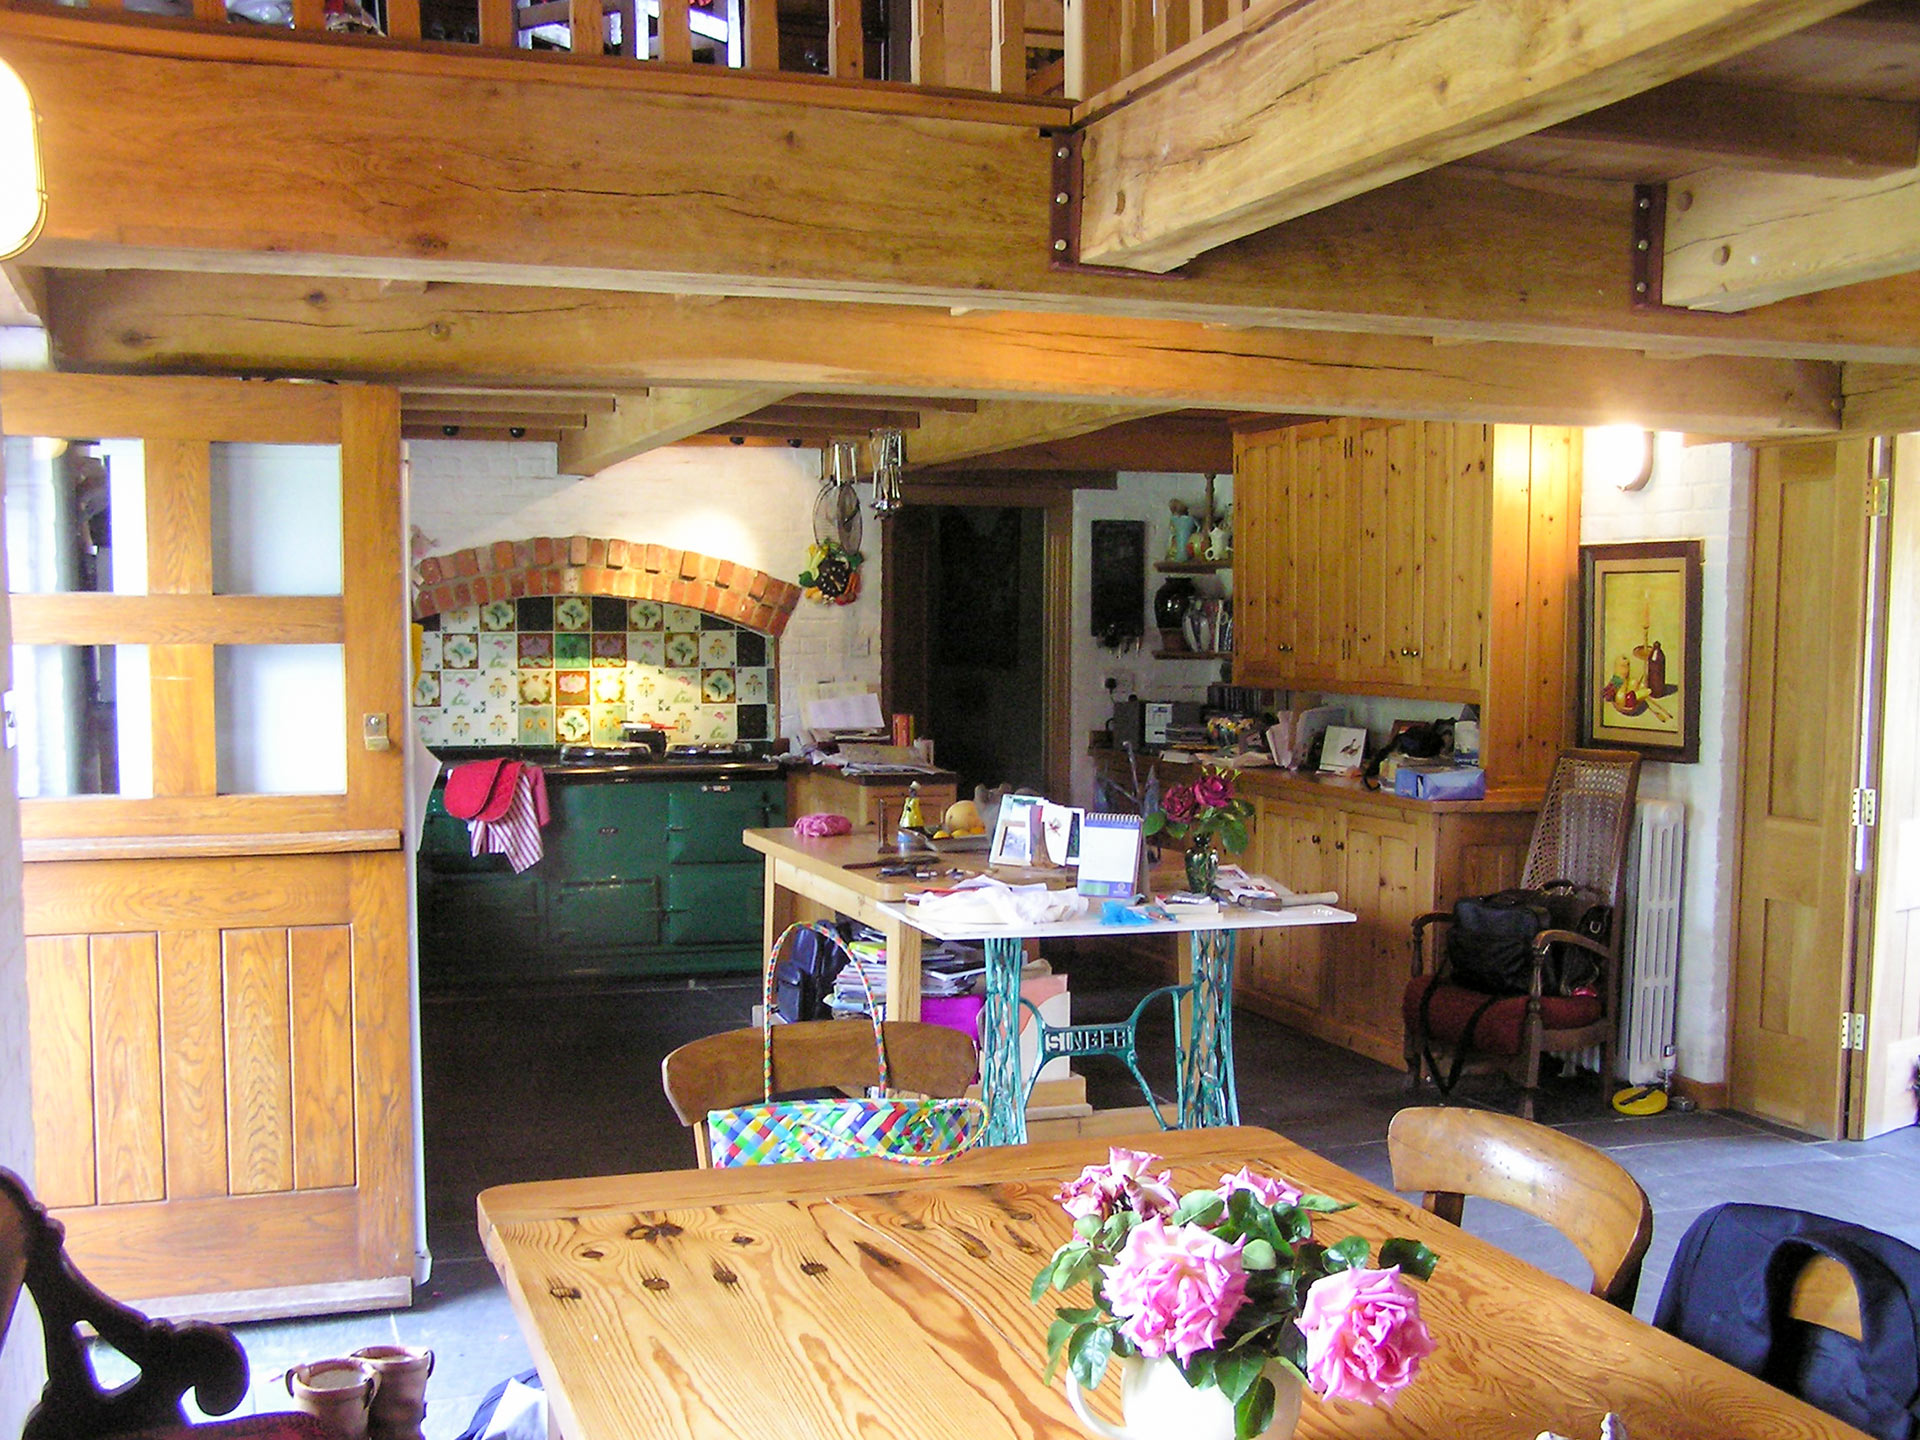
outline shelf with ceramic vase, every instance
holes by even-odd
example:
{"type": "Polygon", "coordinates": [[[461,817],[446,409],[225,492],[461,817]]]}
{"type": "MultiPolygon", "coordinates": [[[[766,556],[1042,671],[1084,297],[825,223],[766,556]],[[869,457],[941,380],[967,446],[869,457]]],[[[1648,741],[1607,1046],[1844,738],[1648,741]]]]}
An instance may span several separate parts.
{"type": "Polygon", "coordinates": [[[1217,561],[1206,560],[1186,561],[1160,561],[1155,563],[1155,570],[1160,573],[1194,575],[1213,574],[1224,571],[1231,571],[1234,561],[1230,558],[1217,561]]]}

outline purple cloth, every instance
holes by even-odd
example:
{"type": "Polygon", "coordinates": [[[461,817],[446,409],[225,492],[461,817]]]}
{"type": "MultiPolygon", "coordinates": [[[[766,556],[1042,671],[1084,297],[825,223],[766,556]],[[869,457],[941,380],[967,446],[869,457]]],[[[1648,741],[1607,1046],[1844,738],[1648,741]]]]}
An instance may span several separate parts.
{"type": "Polygon", "coordinates": [[[794,822],[793,829],[796,835],[803,838],[822,838],[850,834],[852,829],[851,821],[847,817],[834,813],[816,813],[800,817],[794,822]]]}

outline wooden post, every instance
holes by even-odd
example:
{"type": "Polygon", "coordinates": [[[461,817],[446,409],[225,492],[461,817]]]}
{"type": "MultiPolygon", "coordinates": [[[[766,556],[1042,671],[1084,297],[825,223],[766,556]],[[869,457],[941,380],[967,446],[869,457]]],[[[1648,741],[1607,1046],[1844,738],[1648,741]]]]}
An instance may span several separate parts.
{"type": "Polygon", "coordinates": [[[659,59],[665,62],[685,64],[692,62],[691,34],[687,0],[659,0],[659,59]]]}
{"type": "Polygon", "coordinates": [[[514,12],[514,0],[479,0],[480,43],[484,49],[511,50],[517,46],[517,29],[514,12]]]}
{"type": "Polygon", "coordinates": [[[604,13],[601,0],[570,0],[569,31],[570,54],[576,57],[602,55],[604,48],[604,13]]]}
{"type": "Polygon", "coordinates": [[[1112,86],[1122,75],[1119,49],[1121,0],[1065,0],[1064,11],[1066,63],[1066,96],[1070,99],[1087,99],[1112,86]]]}
{"type": "Polygon", "coordinates": [[[828,0],[828,73],[834,77],[860,79],[864,72],[864,41],[859,0],[828,0]]]}
{"type": "Polygon", "coordinates": [[[325,30],[324,0],[293,0],[293,28],[300,32],[318,32],[325,30]]]}
{"type": "Polygon", "coordinates": [[[944,0],[913,0],[912,12],[911,65],[911,82],[920,86],[939,86],[946,83],[945,19],[944,0]]]}
{"type": "Polygon", "coordinates": [[[1026,83],[1025,0],[993,0],[990,60],[990,83],[993,90],[1000,93],[1025,94],[1026,83]]]}
{"type": "Polygon", "coordinates": [[[779,31],[776,0],[741,0],[740,8],[743,12],[742,61],[744,69],[776,71],[780,68],[779,31]]]}
{"type": "Polygon", "coordinates": [[[419,0],[386,0],[386,33],[388,38],[409,41],[418,41],[421,37],[421,25],[419,0]]]}

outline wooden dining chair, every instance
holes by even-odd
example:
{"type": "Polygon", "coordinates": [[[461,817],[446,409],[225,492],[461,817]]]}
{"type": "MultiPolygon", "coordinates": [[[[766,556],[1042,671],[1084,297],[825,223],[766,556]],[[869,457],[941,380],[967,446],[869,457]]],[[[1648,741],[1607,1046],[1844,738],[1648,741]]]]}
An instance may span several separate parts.
{"type": "Polygon", "coordinates": [[[1510,1205],[1554,1227],[1577,1247],[1593,1272],[1592,1294],[1630,1312],[1652,1230],[1652,1209],[1646,1193],[1626,1170],[1598,1149],[1552,1129],[1518,1117],[1455,1107],[1415,1107],[1401,1110],[1389,1125],[1388,1145],[1395,1189],[1422,1192],[1424,1208],[1455,1225],[1461,1223],[1465,1196],[1472,1195],[1510,1205]]]}
{"type": "Polygon", "coordinates": [[[1451,981],[1443,937],[1453,918],[1451,911],[1428,912],[1412,921],[1412,973],[1403,995],[1404,1048],[1410,1083],[1416,1087],[1426,1078],[1429,1055],[1437,1067],[1457,1058],[1454,1071],[1499,1069],[1522,1087],[1520,1115],[1532,1119],[1543,1055],[1600,1048],[1600,1089],[1603,1105],[1612,1093],[1620,1015],[1620,931],[1626,860],[1641,760],[1636,753],[1606,749],[1566,749],[1559,753],[1533,830],[1518,887],[1535,890],[1563,880],[1605,905],[1607,931],[1598,938],[1561,929],[1542,930],[1534,939],[1531,993],[1495,999],[1451,981]],[[1598,959],[1601,975],[1595,992],[1563,996],[1546,992],[1541,979],[1547,955],[1553,946],[1582,949],[1598,959]]]}
{"type": "MultiPolygon", "coordinates": [[[[699,1167],[709,1167],[711,1158],[706,1122],[709,1112],[757,1103],[765,1098],[762,1030],[750,1027],[701,1038],[674,1049],[662,1062],[662,1088],[681,1123],[693,1131],[699,1167]]],[[[830,1089],[856,1096],[878,1081],[873,1028],[865,1021],[824,1020],[778,1024],[771,1031],[776,1094],[830,1089]]],[[[964,1096],[979,1067],[973,1040],[962,1031],[922,1022],[888,1021],[882,1027],[893,1090],[936,1098],[964,1096]]]]}
{"type": "Polygon", "coordinates": [[[154,1320],[104,1294],[81,1274],[65,1251],[63,1226],[49,1216],[17,1175],[0,1167],[0,1345],[4,1345],[22,1288],[31,1294],[42,1325],[47,1381],[39,1403],[25,1421],[20,1440],[111,1440],[115,1437],[190,1435],[195,1440],[326,1440],[330,1433],[311,1415],[293,1412],[187,1426],[180,1398],[190,1389],[201,1412],[215,1416],[233,1410],[248,1393],[248,1364],[242,1347],[226,1327],[196,1321],[176,1322],[154,1320]],[[99,1384],[90,1360],[83,1325],[139,1367],[136,1379],[109,1390],[99,1384]]]}

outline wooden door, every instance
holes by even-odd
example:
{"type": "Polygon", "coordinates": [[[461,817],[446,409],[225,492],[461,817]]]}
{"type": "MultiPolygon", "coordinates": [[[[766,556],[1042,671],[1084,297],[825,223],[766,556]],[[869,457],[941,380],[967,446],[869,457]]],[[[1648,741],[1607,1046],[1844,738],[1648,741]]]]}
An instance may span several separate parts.
{"type": "Polygon", "coordinates": [[[1769,446],[1758,449],[1755,474],[1752,608],[1746,693],[1741,864],[1736,924],[1730,1097],[1735,1108],[1829,1137],[1840,1135],[1845,1097],[1841,1015],[1848,1010],[1854,886],[1851,810],[1860,708],[1867,539],[1867,442],[1769,446]]]}
{"type": "Polygon", "coordinates": [[[1287,528],[1276,504],[1276,474],[1284,439],[1267,436],[1236,436],[1234,484],[1234,673],[1237,684],[1260,687],[1284,687],[1286,680],[1284,662],[1291,649],[1291,607],[1281,595],[1280,574],[1283,567],[1280,542],[1287,528]],[[1287,643],[1283,652],[1281,634],[1283,625],[1287,643]]]}
{"type": "Polygon", "coordinates": [[[80,558],[11,578],[16,654],[25,658],[21,807],[38,1194],[64,1222],[76,1261],[104,1289],[163,1313],[254,1315],[408,1303],[413,1262],[414,1122],[403,821],[405,563],[401,540],[397,395],[362,386],[10,374],[0,378],[0,416],[8,438],[9,526],[38,504],[49,520],[47,553],[80,558]]]}
{"type": "MultiPolygon", "coordinates": [[[[1319,806],[1263,799],[1256,801],[1253,869],[1276,879],[1296,892],[1309,893],[1337,889],[1337,881],[1329,874],[1337,816],[1319,806]]],[[[1246,977],[1248,988],[1264,997],[1316,1014],[1323,1007],[1326,975],[1326,928],[1315,926],[1244,932],[1245,938],[1255,938],[1254,959],[1246,977]]]]}
{"type": "Polygon", "coordinates": [[[1491,526],[1490,426],[1425,423],[1419,427],[1421,450],[1418,466],[1421,571],[1417,630],[1413,639],[1419,689],[1432,697],[1479,703],[1484,688],[1489,598],[1489,542],[1491,526]]]}
{"type": "Polygon", "coordinates": [[[1292,438],[1289,553],[1293,556],[1291,605],[1294,630],[1294,651],[1289,669],[1295,688],[1333,685],[1343,676],[1349,647],[1349,549],[1352,533],[1352,493],[1347,472],[1352,441],[1345,422],[1325,422],[1296,427],[1289,433],[1292,438]]]}
{"type": "Polygon", "coordinates": [[[1422,494],[1416,468],[1424,459],[1418,423],[1357,423],[1352,439],[1354,458],[1349,464],[1356,526],[1350,552],[1351,652],[1345,678],[1370,687],[1388,690],[1417,681],[1420,670],[1419,606],[1423,597],[1422,494]]]}
{"type": "Polygon", "coordinates": [[[1413,918],[1424,910],[1432,888],[1430,859],[1422,856],[1421,828],[1416,822],[1368,813],[1345,813],[1335,844],[1342,905],[1356,914],[1355,924],[1327,928],[1333,949],[1333,973],[1329,982],[1334,1014],[1352,1037],[1350,1045],[1392,1064],[1402,1053],[1401,1000],[1408,972],[1407,947],[1413,918]]]}

